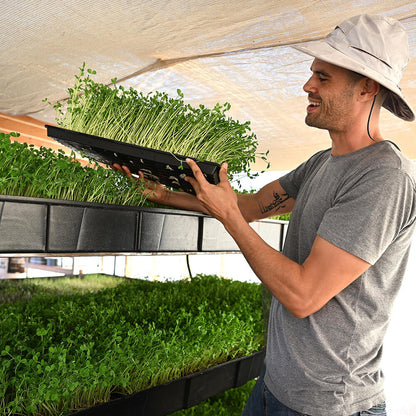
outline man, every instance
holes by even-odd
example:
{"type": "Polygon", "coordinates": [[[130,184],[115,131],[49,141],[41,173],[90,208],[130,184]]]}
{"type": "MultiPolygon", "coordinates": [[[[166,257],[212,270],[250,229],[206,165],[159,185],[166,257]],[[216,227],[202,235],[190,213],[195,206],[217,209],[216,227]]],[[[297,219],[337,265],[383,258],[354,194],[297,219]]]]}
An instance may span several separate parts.
{"type": "Polygon", "coordinates": [[[315,58],[311,66],[312,75],[303,87],[309,98],[305,122],[310,126],[328,130],[332,143],[331,149],[319,152],[292,172],[267,185],[254,195],[236,195],[227,179],[226,164],[221,167],[219,185],[208,184],[195,162],[187,160],[195,176],[186,178],[196,190],[196,196],[169,191],[159,185],[148,193],[151,199],[164,204],[205,212],[217,218],[235,240],[257,276],[273,295],[269,323],[265,373],[259,378],[242,415],[263,415],[357,416],[363,414],[385,415],[383,374],[380,368],[382,345],[392,306],[403,276],[416,216],[415,172],[413,164],[405,158],[393,143],[383,139],[379,127],[381,105],[404,120],[413,121],[414,114],[400,92],[398,84],[408,59],[407,36],[401,24],[393,19],[376,16],[362,15],[347,20],[338,26],[324,39],[297,48],[315,58]],[[250,226],[249,222],[277,214],[293,212],[282,254],[266,244],[250,226]]]}

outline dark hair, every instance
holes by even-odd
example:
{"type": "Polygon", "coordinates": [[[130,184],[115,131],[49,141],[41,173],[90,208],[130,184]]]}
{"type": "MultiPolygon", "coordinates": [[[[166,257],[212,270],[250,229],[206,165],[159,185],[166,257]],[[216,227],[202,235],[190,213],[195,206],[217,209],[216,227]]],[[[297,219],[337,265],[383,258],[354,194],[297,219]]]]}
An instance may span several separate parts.
{"type": "Polygon", "coordinates": [[[366,78],[367,77],[357,72],[350,70],[349,71],[351,81],[355,83],[364,78],[366,78]]]}
{"type": "MultiPolygon", "coordinates": [[[[364,78],[370,78],[355,71],[349,70],[351,82],[355,84],[357,82],[364,78]]],[[[385,87],[379,83],[378,83],[380,87],[379,91],[377,94],[378,97],[382,97],[384,102],[384,100],[387,97],[389,90],[385,87]]]]}

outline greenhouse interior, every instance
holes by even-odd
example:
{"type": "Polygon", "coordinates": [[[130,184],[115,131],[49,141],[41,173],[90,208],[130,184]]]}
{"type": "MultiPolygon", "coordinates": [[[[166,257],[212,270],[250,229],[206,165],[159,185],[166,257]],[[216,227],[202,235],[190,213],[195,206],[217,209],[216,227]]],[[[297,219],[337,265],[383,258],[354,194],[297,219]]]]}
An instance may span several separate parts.
{"type": "MultiPolygon", "coordinates": [[[[257,378],[263,370],[270,296],[221,222],[205,214],[157,205],[144,199],[136,182],[108,167],[115,162],[143,170],[146,177],[187,193],[195,192],[184,179],[187,167],[182,155],[199,160],[207,181],[218,183],[219,164],[228,161],[228,178],[237,192],[252,193],[295,168],[317,152],[332,147],[328,132],[304,124],[308,99],[303,87],[311,75],[312,58],[293,47],[322,39],[343,20],[361,14],[380,15],[399,20],[409,36],[409,61],[399,85],[405,98],[416,109],[416,3],[407,0],[309,1],[200,0],[22,1],[3,0],[0,5],[1,16],[0,135],[0,309],[1,319],[0,414],[11,416],[174,415],[240,415],[257,378]],[[143,142],[134,142],[127,132],[142,137],[143,142]]],[[[411,329],[416,318],[412,305],[415,289],[416,247],[410,249],[408,265],[383,344],[383,368],[389,416],[412,416],[416,414],[414,341],[411,329]]],[[[380,129],[412,162],[416,164],[416,122],[407,122],[381,108],[380,129]]],[[[249,224],[274,250],[282,251],[291,217],[278,216],[249,224]]]]}

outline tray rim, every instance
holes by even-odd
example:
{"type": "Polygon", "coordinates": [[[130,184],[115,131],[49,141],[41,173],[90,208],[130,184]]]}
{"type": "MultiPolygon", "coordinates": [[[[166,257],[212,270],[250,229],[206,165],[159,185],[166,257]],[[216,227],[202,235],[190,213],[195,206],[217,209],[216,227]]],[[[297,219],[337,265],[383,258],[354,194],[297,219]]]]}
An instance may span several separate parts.
{"type": "MultiPolygon", "coordinates": [[[[215,162],[198,160],[198,158],[186,156],[176,153],[146,147],[103,137],[68,129],[57,126],[46,124],[47,133],[49,137],[59,142],[59,140],[68,140],[61,134],[67,134],[67,135],[79,138],[85,137],[91,140],[97,141],[97,145],[101,143],[109,148],[104,150],[118,152],[119,151],[118,147],[120,146],[133,151],[134,152],[140,151],[147,155],[152,155],[157,154],[167,158],[165,163],[170,163],[173,159],[177,162],[185,162],[186,157],[196,161],[198,165],[206,168],[210,167],[218,169],[221,168],[219,164],[215,162]],[[54,131],[60,133],[60,137],[56,137],[51,133],[54,131]]],[[[82,143],[80,141],[74,140],[78,143],[82,143]]]]}

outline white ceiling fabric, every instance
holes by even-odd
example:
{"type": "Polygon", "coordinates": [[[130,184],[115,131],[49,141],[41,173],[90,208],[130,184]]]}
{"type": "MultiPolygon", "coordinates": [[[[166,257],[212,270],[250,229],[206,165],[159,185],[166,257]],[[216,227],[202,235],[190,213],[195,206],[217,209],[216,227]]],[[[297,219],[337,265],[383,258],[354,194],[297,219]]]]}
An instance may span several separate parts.
{"type": "MultiPolygon", "coordinates": [[[[0,5],[2,20],[0,32],[0,111],[12,115],[28,115],[49,122],[54,122],[54,114],[42,100],[46,97],[53,102],[67,98],[67,89],[74,84],[74,76],[85,60],[87,67],[97,70],[96,81],[106,83],[116,76],[123,84],[144,92],[159,90],[175,97],[177,88],[182,90],[186,101],[193,105],[213,106],[218,102],[231,104],[230,116],[243,122],[249,120],[259,141],[259,152],[270,150],[271,170],[286,170],[294,167],[314,152],[331,144],[326,132],[307,127],[304,123],[307,101],[302,86],[309,76],[311,58],[293,49],[290,45],[323,37],[344,19],[360,13],[381,14],[399,19],[408,31],[411,59],[401,84],[404,95],[416,110],[416,4],[412,1],[359,0],[347,2],[343,0],[295,0],[291,2],[247,0],[152,1],[113,0],[109,1],[53,0],[24,1],[20,0],[3,0],[0,5]]],[[[384,111],[382,125],[385,138],[394,139],[408,156],[416,160],[416,123],[405,122],[384,111]]],[[[252,167],[261,170],[265,165],[260,162],[252,167]]]]}

